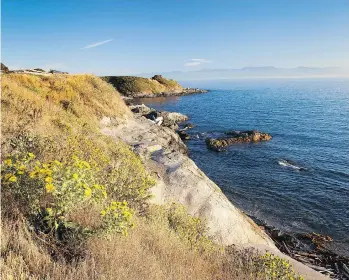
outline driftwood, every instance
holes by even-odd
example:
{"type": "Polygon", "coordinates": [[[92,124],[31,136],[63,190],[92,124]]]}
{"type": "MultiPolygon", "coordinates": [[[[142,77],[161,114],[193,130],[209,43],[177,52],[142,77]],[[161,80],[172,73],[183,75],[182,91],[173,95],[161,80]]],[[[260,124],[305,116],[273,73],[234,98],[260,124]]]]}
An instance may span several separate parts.
{"type": "Polygon", "coordinates": [[[330,246],[325,246],[333,242],[331,237],[315,233],[308,233],[304,234],[294,233],[286,233],[281,231],[274,227],[267,225],[263,222],[253,217],[251,217],[271,238],[275,243],[279,250],[293,258],[301,262],[315,270],[324,274],[333,279],[344,280],[349,280],[349,255],[343,255],[332,250],[330,246]]]}

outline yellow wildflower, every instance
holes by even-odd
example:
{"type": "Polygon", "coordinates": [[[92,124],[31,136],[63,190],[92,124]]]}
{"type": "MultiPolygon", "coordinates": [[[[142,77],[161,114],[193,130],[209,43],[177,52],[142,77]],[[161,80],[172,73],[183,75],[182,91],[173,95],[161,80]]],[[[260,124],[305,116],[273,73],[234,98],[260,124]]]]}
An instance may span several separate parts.
{"type": "Polygon", "coordinates": [[[105,216],[106,215],[106,211],[104,210],[101,211],[101,216],[105,216]]]}
{"type": "Polygon", "coordinates": [[[90,164],[88,162],[84,161],[82,161],[82,163],[86,168],[90,169],[90,164]]]}
{"type": "Polygon", "coordinates": [[[12,160],[10,159],[6,159],[4,162],[6,165],[11,166],[12,166],[12,160]]]}
{"type": "Polygon", "coordinates": [[[26,169],[27,168],[23,165],[21,165],[17,168],[22,171],[26,169]]]}
{"type": "Polygon", "coordinates": [[[77,175],[79,174],[75,173],[74,172],[73,177],[76,181],[77,180],[79,176],[77,175]]]}
{"type": "Polygon", "coordinates": [[[51,193],[55,191],[56,189],[52,183],[49,183],[45,185],[46,191],[47,193],[51,193]]]}
{"type": "Polygon", "coordinates": [[[34,159],[35,157],[36,156],[32,153],[28,153],[28,155],[30,159],[34,159]]]}
{"type": "Polygon", "coordinates": [[[52,215],[52,208],[46,208],[47,213],[50,215],[52,215]]]}
{"type": "Polygon", "coordinates": [[[17,182],[17,177],[13,175],[11,177],[10,176],[8,180],[11,182],[17,182]]]}
{"type": "Polygon", "coordinates": [[[88,197],[86,198],[91,197],[92,191],[90,188],[85,189],[85,190],[84,194],[85,192],[85,197],[88,197]]]}
{"type": "Polygon", "coordinates": [[[34,178],[36,177],[37,173],[38,172],[34,171],[30,173],[29,176],[29,177],[33,179],[34,178]]]}
{"type": "Polygon", "coordinates": [[[45,180],[45,182],[50,183],[52,183],[53,182],[53,178],[51,177],[46,177],[45,180]]]}

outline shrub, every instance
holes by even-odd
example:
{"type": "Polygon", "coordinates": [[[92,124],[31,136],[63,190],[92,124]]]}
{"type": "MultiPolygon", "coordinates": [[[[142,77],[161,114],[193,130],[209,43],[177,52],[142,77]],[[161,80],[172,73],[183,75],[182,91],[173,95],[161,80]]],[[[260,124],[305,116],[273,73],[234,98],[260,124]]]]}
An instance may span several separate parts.
{"type": "Polygon", "coordinates": [[[128,206],[126,201],[120,202],[112,201],[105,209],[101,211],[101,214],[103,222],[103,228],[108,232],[117,232],[127,236],[128,234],[128,229],[134,227],[134,225],[131,221],[132,217],[132,210],[128,206]]]}
{"type": "MultiPolygon", "coordinates": [[[[72,225],[68,218],[70,213],[83,204],[95,204],[104,205],[109,204],[107,192],[104,185],[99,184],[95,171],[86,160],[84,161],[75,156],[65,162],[61,162],[56,160],[48,163],[42,163],[35,159],[35,154],[29,153],[22,156],[15,156],[7,158],[2,165],[2,176],[4,191],[12,193],[21,206],[26,208],[25,213],[29,216],[37,218],[40,217],[47,223],[48,228],[56,232],[63,228],[71,227],[72,225]]],[[[100,231],[105,230],[108,232],[115,231],[123,234],[127,234],[127,229],[131,227],[132,212],[128,207],[126,202],[120,202],[112,201],[101,214],[102,225],[100,231]]]]}
{"type": "Polygon", "coordinates": [[[4,192],[10,193],[22,208],[22,212],[29,215],[38,212],[40,208],[40,198],[44,192],[44,182],[41,182],[31,177],[29,174],[31,171],[32,166],[32,162],[35,157],[31,152],[26,155],[21,157],[17,155],[10,157],[3,161],[1,168],[2,190],[4,192]]]}
{"type": "Polygon", "coordinates": [[[175,203],[171,203],[163,206],[152,206],[150,213],[148,217],[152,220],[154,220],[161,225],[167,227],[171,230],[175,232],[180,239],[190,248],[196,251],[204,251],[208,253],[216,251],[221,249],[221,247],[214,243],[211,239],[207,234],[208,230],[206,223],[199,218],[193,216],[189,214],[184,206],[180,204],[175,203]]]}
{"type": "Polygon", "coordinates": [[[154,177],[147,173],[141,160],[126,144],[112,140],[105,136],[101,135],[94,137],[88,137],[81,135],[75,136],[71,135],[67,137],[66,144],[52,149],[58,150],[54,154],[61,154],[61,158],[69,158],[75,155],[88,161],[96,172],[96,176],[101,184],[105,186],[110,198],[116,201],[127,201],[128,205],[138,213],[143,213],[147,208],[148,200],[151,196],[150,189],[154,186],[155,182],[154,177]]]}
{"type": "Polygon", "coordinates": [[[265,254],[256,260],[256,265],[260,270],[259,274],[265,275],[265,279],[276,280],[305,280],[302,276],[295,273],[293,266],[287,261],[279,257],[269,253],[265,254]]]}

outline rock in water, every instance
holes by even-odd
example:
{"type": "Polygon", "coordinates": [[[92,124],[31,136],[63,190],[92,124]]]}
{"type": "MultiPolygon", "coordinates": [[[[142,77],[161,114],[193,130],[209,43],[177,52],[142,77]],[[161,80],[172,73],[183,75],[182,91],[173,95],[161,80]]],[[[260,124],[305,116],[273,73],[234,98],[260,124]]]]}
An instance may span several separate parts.
{"type": "Polygon", "coordinates": [[[183,130],[180,130],[176,132],[178,133],[178,134],[182,140],[190,140],[190,136],[183,130]]]}
{"type": "Polygon", "coordinates": [[[224,133],[228,136],[217,138],[208,138],[206,139],[206,143],[208,147],[209,148],[216,151],[221,151],[225,149],[227,147],[233,144],[238,143],[246,143],[253,142],[268,141],[273,137],[269,134],[260,132],[255,130],[250,130],[252,131],[232,131],[224,133]]]}
{"type": "Polygon", "coordinates": [[[143,115],[149,114],[151,112],[156,110],[154,109],[153,109],[143,104],[139,105],[133,105],[129,106],[129,107],[133,113],[143,115]]]}
{"type": "Polygon", "coordinates": [[[190,123],[186,123],[184,124],[183,125],[183,129],[185,130],[194,128],[194,125],[190,123]]]}
{"type": "Polygon", "coordinates": [[[173,112],[161,111],[163,112],[159,112],[160,116],[162,116],[164,120],[163,125],[175,130],[178,129],[178,124],[187,120],[188,120],[188,117],[185,115],[179,113],[173,112]]]}
{"type": "Polygon", "coordinates": [[[162,116],[170,121],[177,122],[175,123],[180,123],[185,121],[189,119],[188,118],[187,116],[180,113],[175,112],[171,112],[163,111],[164,112],[160,112],[160,113],[162,116]]]}

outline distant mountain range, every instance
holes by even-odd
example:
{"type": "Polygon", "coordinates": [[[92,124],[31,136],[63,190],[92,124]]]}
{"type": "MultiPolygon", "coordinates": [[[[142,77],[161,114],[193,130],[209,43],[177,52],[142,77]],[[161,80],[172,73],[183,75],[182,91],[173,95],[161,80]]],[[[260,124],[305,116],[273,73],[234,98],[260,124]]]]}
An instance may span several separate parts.
{"type": "Polygon", "coordinates": [[[150,77],[156,74],[160,74],[167,78],[178,80],[211,80],[216,79],[261,78],[289,78],[334,77],[349,77],[349,69],[345,69],[338,67],[326,67],[322,68],[310,67],[284,68],[277,68],[273,66],[265,66],[261,67],[246,67],[238,69],[205,69],[185,72],[179,71],[156,73],[144,73],[138,74],[135,76],[150,77]]]}

